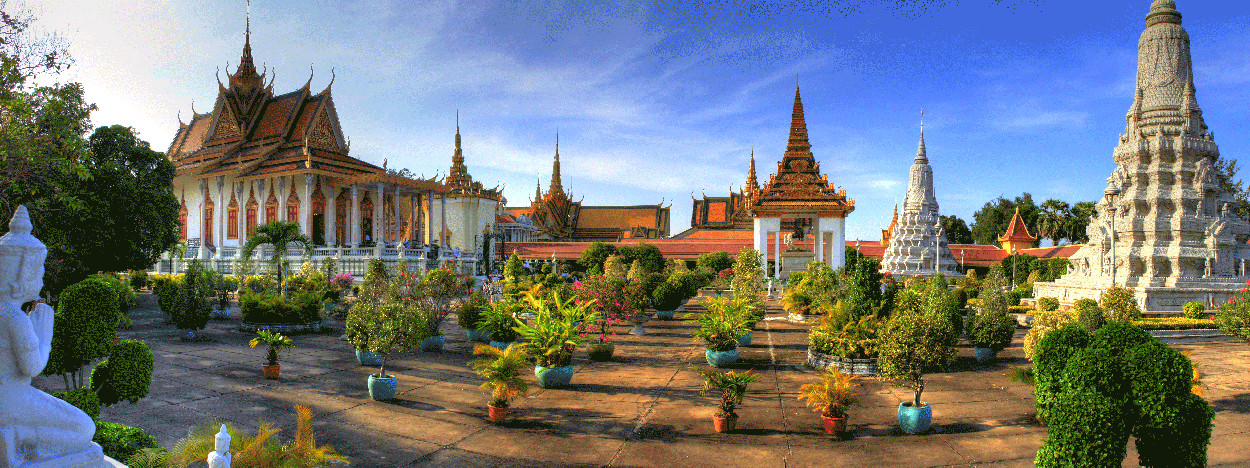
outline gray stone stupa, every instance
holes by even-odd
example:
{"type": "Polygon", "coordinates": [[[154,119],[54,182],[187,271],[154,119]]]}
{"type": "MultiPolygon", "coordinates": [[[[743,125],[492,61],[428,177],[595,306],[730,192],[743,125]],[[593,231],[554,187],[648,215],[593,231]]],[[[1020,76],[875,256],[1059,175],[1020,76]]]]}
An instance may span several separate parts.
{"type": "Polygon", "coordinates": [[[1189,39],[1173,0],[1155,0],[1146,19],[1146,28],[1140,38],[1135,98],[1126,116],[1127,128],[1113,154],[1117,166],[1107,181],[1106,195],[1096,205],[1097,217],[1088,226],[1089,242],[1070,258],[1072,264],[1069,273],[1054,282],[1034,284],[1034,297],[1056,297],[1067,303],[1083,298],[1096,298],[1112,284],[1132,288],[1144,310],[1174,311],[1190,300],[1216,306],[1244,286],[1249,250],[1250,224],[1232,214],[1233,199],[1220,182],[1226,176],[1214,163],[1220,154],[1196,100],[1192,71],[1189,39]]]}
{"type": "Polygon", "coordinates": [[[914,163],[910,170],[908,189],[902,212],[895,226],[882,260],[882,270],[900,278],[912,276],[933,276],[937,271],[948,277],[963,275],[958,272],[958,266],[949,248],[945,234],[941,227],[938,206],[933,187],[933,172],[928,162],[922,123],[918,148],[914,163]]]}

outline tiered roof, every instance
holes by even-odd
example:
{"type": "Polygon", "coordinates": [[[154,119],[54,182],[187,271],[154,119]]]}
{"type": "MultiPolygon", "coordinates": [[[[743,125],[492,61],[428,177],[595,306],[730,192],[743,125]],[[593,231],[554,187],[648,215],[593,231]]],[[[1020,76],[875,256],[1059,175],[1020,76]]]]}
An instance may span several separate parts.
{"type": "Polygon", "coordinates": [[[1019,213],[1019,209],[1016,208],[1007,230],[998,240],[1001,242],[1013,241],[1018,242],[1026,242],[1031,243],[1037,240],[1037,237],[1031,235],[1028,230],[1026,225],[1019,213]]]}
{"type": "Polygon", "coordinates": [[[451,169],[449,174],[444,181],[452,195],[480,197],[498,201],[502,198],[502,194],[498,187],[494,189],[484,189],[481,183],[473,181],[468,172],[463,153],[457,111],[456,124],[456,131],[454,143],[454,150],[451,169]]]}
{"type": "Polygon", "coordinates": [[[810,148],[799,88],[796,82],[796,91],[787,150],[775,173],[761,190],[752,207],[757,214],[769,215],[818,212],[823,216],[833,216],[842,217],[854,210],[854,201],[847,198],[844,190],[838,191],[820,171],[810,148]]]}

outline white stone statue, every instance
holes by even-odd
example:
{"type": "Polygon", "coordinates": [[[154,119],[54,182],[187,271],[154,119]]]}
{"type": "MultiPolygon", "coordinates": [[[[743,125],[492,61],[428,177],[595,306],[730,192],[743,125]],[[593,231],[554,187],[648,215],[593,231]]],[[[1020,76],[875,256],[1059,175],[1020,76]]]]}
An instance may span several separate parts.
{"type": "Polygon", "coordinates": [[[9,224],[10,231],[0,238],[0,468],[55,466],[115,466],[92,440],[96,425],[84,412],[66,402],[31,386],[32,379],[41,373],[47,363],[51,349],[54,310],[47,304],[36,302],[29,314],[22,310],[22,304],[37,299],[41,288],[47,251],[44,245],[30,234],[32,227],[26,207],[19,206],[9,224]]]}
{"type": "Polygon", "coordinates": [[[229,451],[231,438],[227,431],[227,426],[224,423],[215,437],[215,450],[209,453],[206,459],[208,468],[231,468],[232,455],[229,451]]]}

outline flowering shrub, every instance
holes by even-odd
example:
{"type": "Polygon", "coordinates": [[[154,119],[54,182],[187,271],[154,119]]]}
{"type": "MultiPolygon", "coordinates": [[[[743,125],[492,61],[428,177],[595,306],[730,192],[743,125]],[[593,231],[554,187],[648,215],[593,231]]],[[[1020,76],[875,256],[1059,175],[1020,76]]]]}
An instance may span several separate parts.
{"type": "Polygon", "coordinates": [[[341,291],[351,287],[354,279],[352,275],[348,273],[342,273],[332,276],[330,283],[331,287],[341,291]]]}
{"type": "MultiPolygon", "coordinates": [[[[1250,288],[1242,288],[1237,295],[1232,296],[1220,308],[1215,318],[1216,323],[1222,332],[1238,337],[1246,341],[1250,341],[1250,293],[1250,288]]],[[[1245,283],[1250,287],[1250,279],[1245,283]]]]}
{"type": "Polygon", "coordinates": [[[600,275],[595,275],[573,284],[576,304],[590,304],[591,310],[598,314],[598,319],[586,326],[586,333],[598,336],[599,343],[606,342],[610,333],[609,327],[639,315],[645,306],[647,299],[639,283],[600,275]]]}

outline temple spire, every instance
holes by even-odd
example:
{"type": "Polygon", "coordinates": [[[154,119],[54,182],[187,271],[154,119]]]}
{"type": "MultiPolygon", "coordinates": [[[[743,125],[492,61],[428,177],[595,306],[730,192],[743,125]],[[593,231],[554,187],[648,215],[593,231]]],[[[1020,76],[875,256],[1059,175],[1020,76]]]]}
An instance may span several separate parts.
{"type": "Polygon", "coordinates": [[[557,130],[556,139],[556,146],[552,174],[551,182],[549,190],[549,194],[563,193],[560,168],[559,141],[558,131],[557,130]]]}
{"type": "Polygon", "coordinates": [[[917,164],[928,164],[926,147],[924,138],[923,115],[923,110],[921,111],[920,130],[920,134],[918,148],[914,163],[917,164]]]}
{"type": "Polygon", "coordinates": [[[801,98],[799,86],[796,78],[796,90],[794,103],[792,113],[792,121],[787,149],[787,156],[791,153],[796,153],[809,152],[811,147],[808,139],[808,135],[801,98]]]}
{"type": "Polygon", "coordinates": [[[454,140],[454,148],[452,164],[449,175],[446,180],[446,184],[452,189],[453,193],[468,193],[472,191],[473,187],[473,182],[467,171],[461,143],[461,137],[458,122],[458,110],[456,116],[456,132],[454,140]]]}
{"type": "Polygon", "coordinates": [[[745,189],[743,190],[746,191],[755,192],[759,190],[759,186],[757,178],[755,161],[753,151],[753,147],[751,150],[749,171],[745,189]]]}
{"type": "Polygon", "coordinates": [[[247,3],[247,11],[245,23],[245,43],[242,52],[239,65],[234,74],[230,76],[230,82],[231,88],[238,88],[251,89],[259,87],[262,82],[261,78],[257,73],[254,64],[250,42],[250,0],[247,3]]]}

